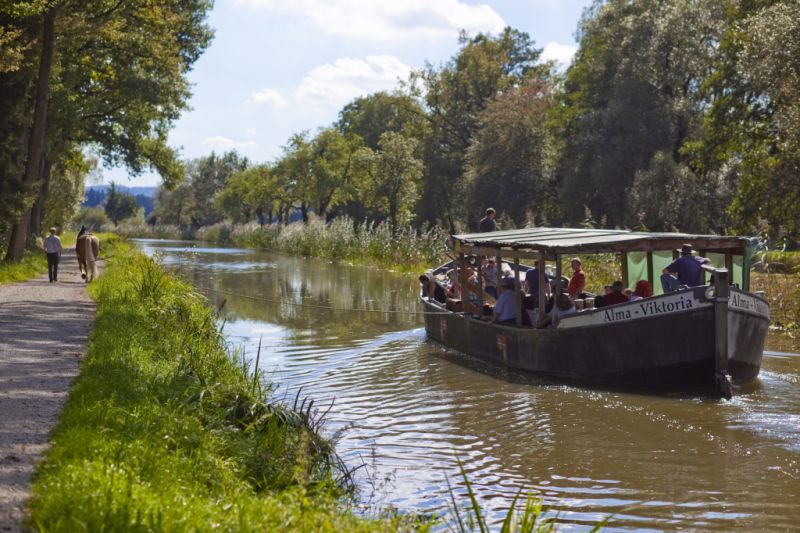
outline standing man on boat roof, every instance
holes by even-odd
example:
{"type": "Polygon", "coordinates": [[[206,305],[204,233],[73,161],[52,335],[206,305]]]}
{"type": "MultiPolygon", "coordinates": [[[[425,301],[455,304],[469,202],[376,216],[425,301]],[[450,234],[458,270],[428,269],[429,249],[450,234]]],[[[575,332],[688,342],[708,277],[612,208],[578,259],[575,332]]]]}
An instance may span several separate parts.
{"type": "Polygon", "coordinates": [[[691,244],[683,244],[680,250],[681,257],[675,260],[662,271],[662,281],[664,275],[676,275],[679,284],[691,287],[703,285],[702,265],[712,263],[708,258],[694,256],[691,244]]]}
{"type": "Polygon", "coordinates": [[[480,220],[479,225],[479,232],[483,233],[488,232],[496,231],[497,228],[495,218],[496,212],[494,208],[490,207],[485,210],[485,217],[480,220]]]}
{"type": "Polygon", "coordinates": [[[585,278],[585,274],[581,266],[580,258],[576,257],[571,260],[571,267],[573,270],[573,275],[568,285],[568,294],[571,299],[579,298],[584,290],[586,281],[585,278]]]}

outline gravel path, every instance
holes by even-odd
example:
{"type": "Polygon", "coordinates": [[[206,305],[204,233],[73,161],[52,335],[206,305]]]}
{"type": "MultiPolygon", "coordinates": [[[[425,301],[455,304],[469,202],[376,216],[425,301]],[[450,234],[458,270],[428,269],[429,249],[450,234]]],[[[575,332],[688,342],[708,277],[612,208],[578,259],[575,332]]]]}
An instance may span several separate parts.
{"type": "Polygon", "coordinates": [[[74,249],[63,252],[57,283],[49,283],[47,275],[25,282],[0,286],[0,532],[19,532],[25,511],[25,501],[30,494],[30,483],[36,464],[48,447],[49,435],[65,402],[70,385],[79,372],[79,365],[84,356],[94,316],[95,304],[88,296],[84,281],[80,278],[74,249]]]}

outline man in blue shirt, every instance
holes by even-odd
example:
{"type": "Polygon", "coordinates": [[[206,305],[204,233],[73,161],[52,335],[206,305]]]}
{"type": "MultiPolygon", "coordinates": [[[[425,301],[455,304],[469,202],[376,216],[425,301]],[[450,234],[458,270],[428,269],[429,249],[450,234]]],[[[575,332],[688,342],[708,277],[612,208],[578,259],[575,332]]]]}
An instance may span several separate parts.
{"type": "Polygon", "coordinates": [[[703,285],[702,265],[712,263],[708,258],[698,257],[692,255],[692,248],[690,244],[684,244],[681,249],[681,257],[674,261],[663,270],[662,280],[665,275],[676,275],[679,285],[683,285],[691,287],[703,285]]]}
{"type": "MultiPolygon", "coordinates": [[[[536,261],[536,266],[526,272],[524,289],[526,293],[535,297],[534,301],[538,306],[539,278],[538,269],[540,266],[540,261],[536,261]]],[[[544,288],[545,292],[545,296],[548,300],[551,296],[551,289],[550,282],[552,278],[545,270],[545,284],[544,288]]]]}
{"type": "Polygon", "coordinates": [[[492,317],[490,321],[505,324],[512,324],[516,323],[517,312],[514,287],[514,279],[510,277],[505,277],[501,283],[501,293],[495,304],[492,317]]]}

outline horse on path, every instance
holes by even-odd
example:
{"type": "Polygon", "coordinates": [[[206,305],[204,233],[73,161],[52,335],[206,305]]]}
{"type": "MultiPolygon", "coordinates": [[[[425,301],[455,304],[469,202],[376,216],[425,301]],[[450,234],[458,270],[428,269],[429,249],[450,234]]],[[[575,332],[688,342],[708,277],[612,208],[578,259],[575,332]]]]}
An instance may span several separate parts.
{"type": "Polygon", "coordinates": [[[96,263],[99,253],[99,239],[90,233],[82,226],[76,241],[76,253],[78,260],[81,276],[87,283],[93,280],[98,274],[96,263]]]}

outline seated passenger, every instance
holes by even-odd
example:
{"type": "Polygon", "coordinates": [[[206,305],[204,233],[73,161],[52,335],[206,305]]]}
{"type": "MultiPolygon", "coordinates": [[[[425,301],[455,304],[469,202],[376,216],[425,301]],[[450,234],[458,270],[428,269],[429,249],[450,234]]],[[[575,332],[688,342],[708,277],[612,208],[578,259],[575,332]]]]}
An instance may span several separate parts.
{"type": "Polygon", "coordinates": [[[647,280],[640,280],[637,281],[633,295],[631,297],[632,300],[636,299],[640,299],[652,297],[652,288],[647,280]]]}
{"type": "Polygon", "coordinates": [[[613,292],[612,285],[604,285],[604,295],[599,295],[595,297],[595,308],[601,308],[609,305],[606,300],[606,296],[613,292]]]}
{"type": "Polygon", "coordinates": [[[567,294],[560,294],[555,297],[555,304],[549,314],[546,314],[537,326],[539,328],[545,328],[549,326],[555,328],[563,317],[576,313],[576,309],[572,301],[567,294]]]}
{"type": "Polygon", "coordinates": [[[629,287],[625,287],[622,292],[628,301],[632,301],[633,291],[634,290],[629,287]]]}
{"type": "Polygon", "coordinates": [[[435,278],[432,273],[427,273],[419,276],[419,280],[421,284],[421,297],[427,297],[443,304],[447,303],[447,292],[444,288],[435,278]]]}
{"type": "Polygon", "coordinates": [[[623,292],[624,286],[622,281],[617,280],[612,285],[612,292],[604,296],[605,303],[609,306],[628,302],[629,298],[624,295],[623,292]]]}
{"type": "Polygon", "coordinates": [[[691,287],[703,285],[702,265],[711,263],[710,259],[701,257],[692,256],[692,246],[689,244],[684,244],[680,251],[681,257],[674,261],[669,265],[663,269],[661,278],[666,293],[668,285],[672,291],[674,284],[671,280],[664,278],[672,275],[677,277],[677,282],[679,286],[686,286],[691,287]]]}
{"type": "Polygon", "coordinates": [[[514,287],[514,278],[507,277],[502,279],[501,286],[501,292],[494,307],[490,322],[504,324],[516,324],[516,305],[514,287]]]}

